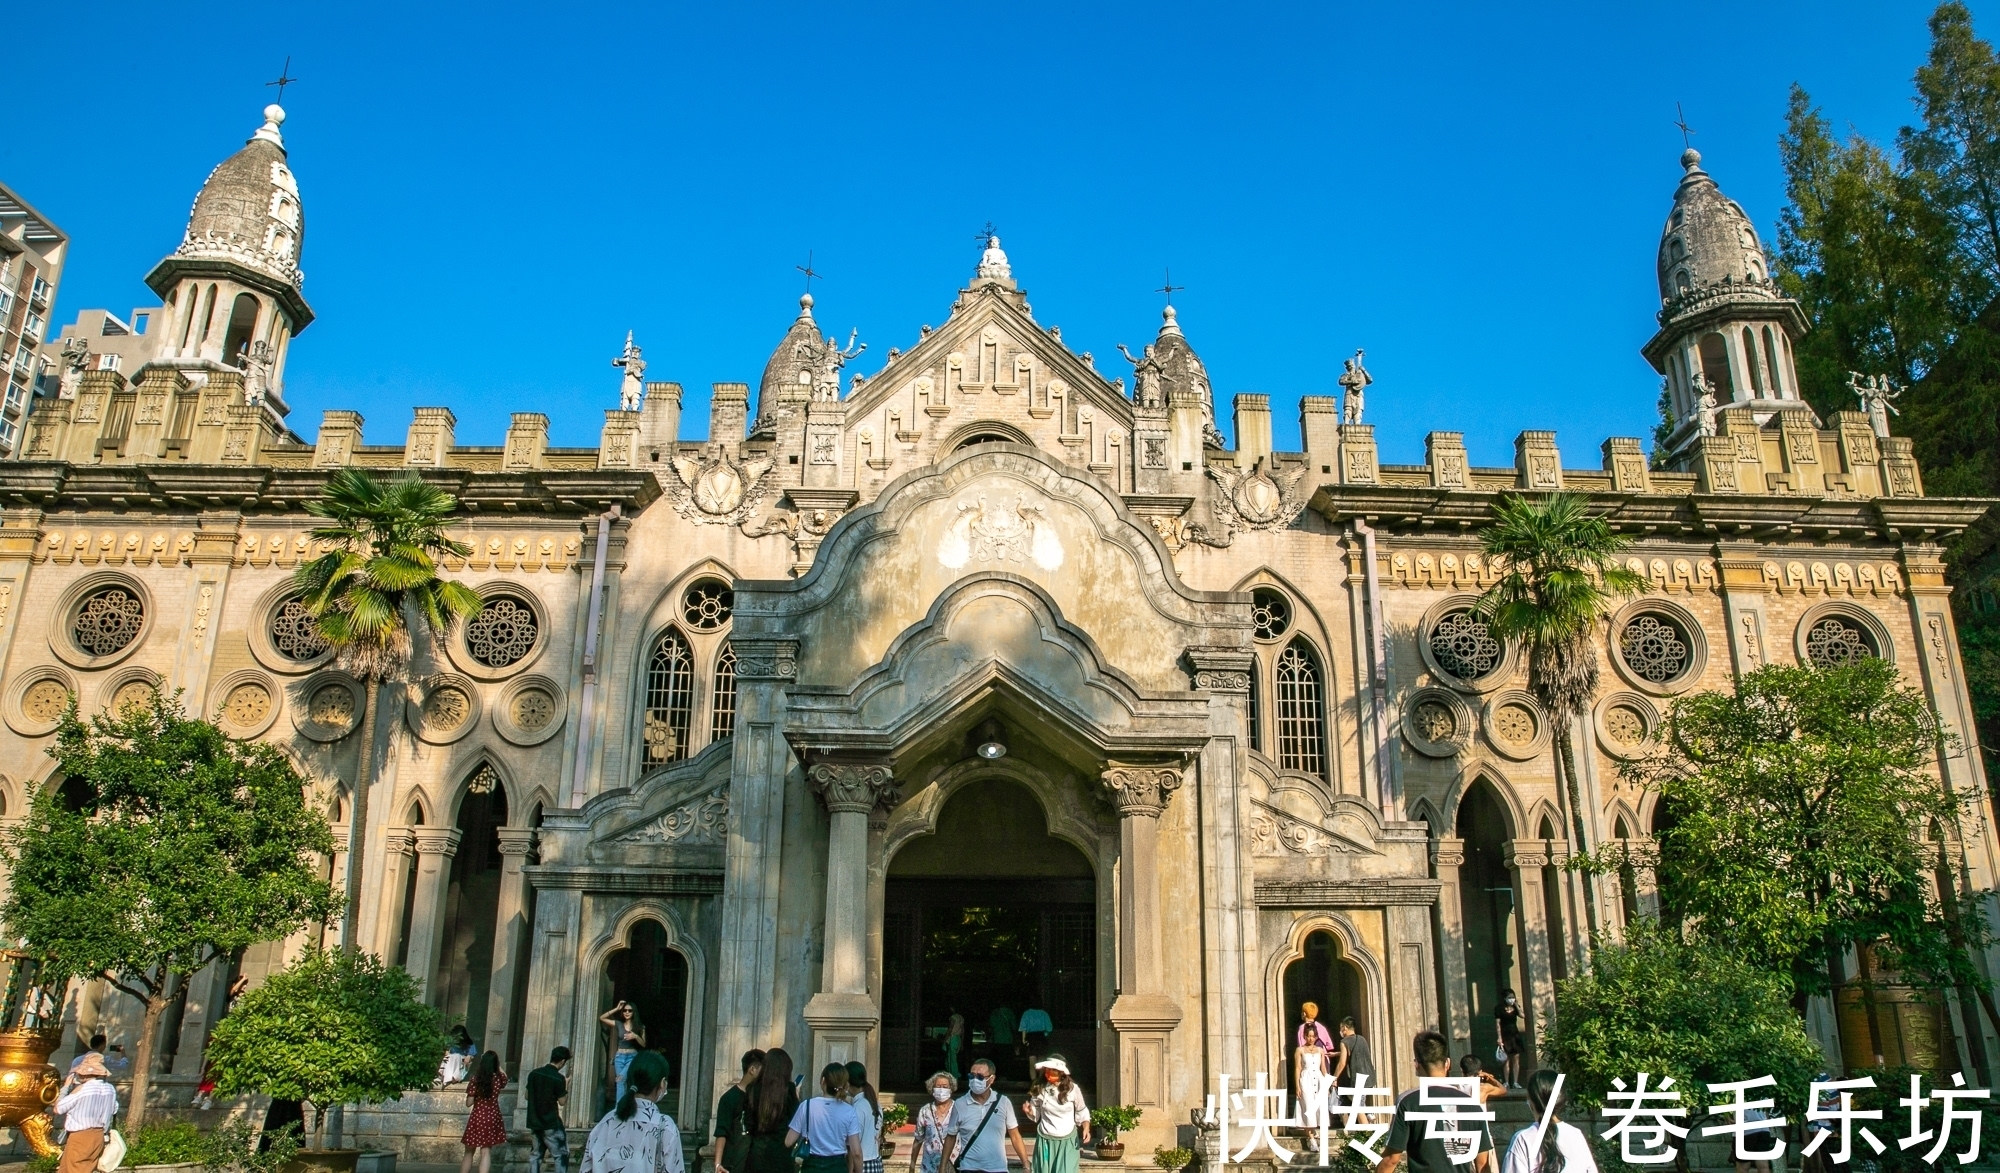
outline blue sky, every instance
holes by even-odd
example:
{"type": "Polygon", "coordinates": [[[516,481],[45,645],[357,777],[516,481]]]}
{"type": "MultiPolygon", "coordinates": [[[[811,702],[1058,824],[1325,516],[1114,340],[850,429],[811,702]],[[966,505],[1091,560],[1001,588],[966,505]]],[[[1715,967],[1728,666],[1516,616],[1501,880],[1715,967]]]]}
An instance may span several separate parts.
{"type": "Polygon", "coordinates": [[[1910,76],[1926,53],[1928,3],[1318,4],[555,5],[498,2],[458,9],[417,4],[93,5],[88,40],[67,39],[27,91],[43,134],[0,136],[0,175],[73,236],[56,318],[150,303],[141,278],[177,242],[201,179],[253,131],[281,62],[293,56],[285,134],[308,214],[305,291],[319,316],[290,352],[291,424],[310,439],[326,407],[362,410],[371,442],[400,444],[414,404],[452,407],[461,443],[501,443],[509,411],[546,411],[556,444],[594,444],[619,380],[609,361],[633,328],[656,378],[687,385],[687,435],[705,433],[708,384],[755,380],[795,311],[800,262],[813,250],[821,325],[868,340],[863,373],[943,317],[977,260],[976,229],[995,223],[1038,317],[1110,373],[1157,328],[1163,270],[1171,265],[1183,326],[1210,369],[1226,431],[1230,394],[1270,393],[1281,447],[1296,446],[1298,396],[1335,393],[1341,358],[1364,346],[1376,378],[1368,409],[1386,460],[1420,462],[1427,430],[1464,430],[1476,463],[1509,464],[1518,430],[1556,428],[1570,466],[1594,466],[1605,435],[1649,435],[1658,381],[1637,352],[1654,328],[1654,249],[1679,171],[1678,100],[1710,170],[1771,238],[1783,194],[1776,149],[1789,84],[1801,81],[1835,122],[1881,139],[1912,118],[1910,76]]]}

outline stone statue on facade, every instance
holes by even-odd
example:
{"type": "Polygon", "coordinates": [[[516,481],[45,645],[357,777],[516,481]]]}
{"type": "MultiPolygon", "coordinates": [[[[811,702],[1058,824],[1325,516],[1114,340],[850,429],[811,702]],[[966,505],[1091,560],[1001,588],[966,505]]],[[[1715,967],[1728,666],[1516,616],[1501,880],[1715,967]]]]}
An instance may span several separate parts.
{"type": "Polygon", "coordinates": [[[1697,435],[1705,437],[1717,435],[1717,415],[1718,407],[1713,385],[1701,374],[1694,375],[1693,386],[1697,396],[1696,418],[1697,422],[1697,435]]]}
{"type": "Polygon", "coordinates": [[[1142,406],[1157,407],[1162,403],[1162,386],[1163,370],[1152,345],[1143,346],[1141,356],[1135,357],[1123,343],[1117,343],[1119,351],[1134,367],[1135,401],[1142,406]]]}
{"type": "Polygon", "coordinates": [[[1899,387],[1886,375],[1863,375],[1857,372],[1850,372],[1850,389],[1857,395],[1862,410],[1867,414],[1873,431],[1878,439],[1886,439],[1890,436],[1888,416],[1892,414],[1900,415],[1900,411],[1894,407],[1891,401],[1900,397],[1904,389],[1899,387]]]}
{"type": "Polygon", "coordinates": [[[985,246],[976,274],[978,277],[1011,280],[1011,266],[1006,254],[1002,250],[999,236],[990,230],[990,225],[984,234],[985,246]]]}
{"type": "Polygon", "coordinates": [[[253,406],[263,403],[271,390],[272,372],[275,360],[275,350],[268,341],[258,340],[245,349],[245,402],[253,406]]]}
{"type": "Polygon", "coordinates": [[[644,374],[647,365],[642,356],[642,349],[635,344],[633,332],[629,330],[622,354],[611,361],[613,366],[623,369],[620,398],[620,409],[624,411],[640,411],[644,395],[644,374]]]}
{"type": "Polygon", "coordinates": [[[1358,425],[1362,423],[1365,389],[1374,381],[1363,365],[1364,351],[1358,348],[1354,357],[1345,361],[1344,371],[1338,382],[1345,390],[1342,423],[1349,425],[1358,425]]]}
{"type": "Polygon", "coordinates": [[[89,354],[89,341],[82,337],[72,337],[64,340],[60,352],[62,363],[59,386],[59,398],[65,400],[75,399],[79,382],[88,362],[89,354]]]}
{"type": "Polygon", "coordinates": [[[811,375],[811,399],[816,402],[837,402],[840,397],[840,372],[846,362],[865,351],[868,344],[858,342],[858,329],[851,330],[849,343],[843,349],[833,337],[826,337],[819,342],[801,341],[795,345],[795,357],[811,375]]]}

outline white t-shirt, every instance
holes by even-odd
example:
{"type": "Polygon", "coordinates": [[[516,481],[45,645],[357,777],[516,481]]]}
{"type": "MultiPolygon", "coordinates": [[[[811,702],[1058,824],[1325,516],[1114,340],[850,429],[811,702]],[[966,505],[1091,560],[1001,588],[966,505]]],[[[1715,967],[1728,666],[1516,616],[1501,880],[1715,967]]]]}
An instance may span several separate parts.
{"type": "MultiPolygon", "coordinates": [[[[1522,1129],[1514,1135],[1504,1158],[1501,1173],[1537,1173],[1543,1133],[1542,1127],[1538,1121],[1522,1129]]],[[[1588,1142],[1581,1129],[1557,1120],[1557,1142],[1564,1160],[1564,1173],[1599,1173],[1588,1142]]]]}
{"type": "Polygon", "coordinates": [[[1045,1084],[1035,1094],[1031,1102],[1035,1115],[1038,1134],[1043,1137],[1056,1138],[1067,1136],[1076,1131],[1081,1124],[1090,1118],[1080,1087],[1073,1086],[1067,1099],[1057,1100],[1055,1088],[1045,1084]]]}
{"type": "Polygon", "coordinates": [[[846,1138],[860,1135],[863,1131],[860,1118],[853,1105],[842,1100],[824,1096],[816,1096],[801,1102],[788,1127],[808,1140],[811,1155],[824,1157],[843,1156],[847,1153],[846,1138]]]}
{"type": "Polygon", "coordinates": [[[1004,1173],[1008,1169],[1004,1140],[1007,1133],[1019,1129],[1013,1107],[1006,1096],[990,1091],[987,1100],[982,1104],[967,1094],[955,1100],[946,1135],[956,1137],[953,1165],[958,1169],[970,1173],[1004,1173]],[[989,1110],[993,1110],[991,1120],[981,1128],[989,1110]]]}
{"type": "Polygon", "coordinates": [[[850,1103],[856,1114],[860,1126],[861,1154],[863,1161],[880,1161],[881,1120],[872,1104],[858,1094],[850,1103]]]}

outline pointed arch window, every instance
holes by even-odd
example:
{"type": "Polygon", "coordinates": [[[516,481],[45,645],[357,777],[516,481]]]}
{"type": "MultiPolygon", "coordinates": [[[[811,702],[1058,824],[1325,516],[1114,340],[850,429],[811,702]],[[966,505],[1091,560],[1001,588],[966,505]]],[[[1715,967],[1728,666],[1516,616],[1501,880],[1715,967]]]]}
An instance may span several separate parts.
{"type": "Polygon", "coordinates": [[[1281,769],[1294,770],[1325,778],[1324,673],[1316,656],[1304,640],[1294,640],[1279,656],[1276,666],[1278,764],[1281,769]]]}
{"type": "Polygon", "coordinates": [[[712,707],[710,742],[726,740],[733,736],[736,696],[736,655],[731,644],[725,642],[717,659],[713,676],[712,707]]]}
{"type": "Polygon", "coordinates": [[[1261,726],[1261,665],[1253,663],[1249,676],[1248,707],[1248,728],[1249,744],[1251,749],[1261,752],[1265,749],[1261,726]]]}
{"type": "Polygon", "coordinates": [[[670,628],[657,643],[648,668],[644,731],[644,764],[650,767],[688,758],[694,687],[694,661],[688,641],[677,628],[670,628]]]}

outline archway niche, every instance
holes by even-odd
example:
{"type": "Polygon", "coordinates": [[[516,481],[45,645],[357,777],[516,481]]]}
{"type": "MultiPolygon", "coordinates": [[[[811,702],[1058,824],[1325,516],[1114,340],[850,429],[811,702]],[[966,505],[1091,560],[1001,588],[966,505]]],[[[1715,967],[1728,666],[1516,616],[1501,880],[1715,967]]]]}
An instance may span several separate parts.
{"type": "MultiPolygon", "coordinates": [[[[667,1063],[670,1094],[659,1102],[670,1115],[677,1111],[684,1078],[682,1064],[690,970],[685,956],[669,944],[669,932],[661,922],[649,917],[636,921],[627,933],[625,947],[611,954],[606,961],[600,986],[599,1015],[622,1001],[631,1003],[644,1034],[644,1049],[657,1052],[667,1063]]],[[[600,1095],[608,1109],[615,1078],[616,1035],[607,1029],[604,1041],[605,1070],[599,1074],[600,1095]]]]}
{"type": "Polygon", "coordinates": [[[1489,782],[1482,779],[1469,788],[1458,809],[1457,834],[1464,844],[1465,861],[1459,870],[1466,964],[1467,998],[1474,1054],[1484,1059],[1493,1055],[1498,1041],[1498,1026],[1494,1014],[1503,989],[1521,990],[1518,929],[1511,872],[1505,863],[1505,842],[1512,836],[1505,809],[1489,782]]]}
{"type": "Polygon", "coordinates": [[[1098,933],[1094,872],[1087,858],[1072,845],[1049,834],[1042,806],[1025,785],[992,775],[969,781],[949,797],[939,814],[935,831],[906,843],[889,864],[885,896],[882,1079],[885,1090],[920,1091],[924,1077],[949,1065],[944,1043],[954,1014],[965,1018],[964,1042],[955,1059],[961,1074],[975,1057],[993,1058],[1007,1083],[1026,1079],[1032,1057],[1059,1051],[1086,1090],[1095,1086],[1098,933]],[[1052,1029],[1045,1037],[1022,1037],[1017,1023],[1032,1008],[1046,1012],[1052,1029]]]}
{"type": "Polygon", "coordinates": [[[1353,1017],[1358,1033],[1378,1047],[1386,1040],[1375,1040],[1366,1017],[1366,984],[1360,967],[1347,957],[1339,939],[1329,930],[1319,929],[1306,935],[1300,956],[1286,965],[1283,976],[1285,1059],[1286,1079],[1290,1079],[1293,1053],[1297,1050],[1304,1003],[1316,1004],[1318,1021],[1324,1024],[1337,1048],[1339,1024],[1344,1017],[1353,1017]]]}
{"type": "Polygon", "coordinates": [[[488,766],[474,776],[490,780],[484,793],[467,792],[461,802],[456,823],[461,838],[452,859],[445,906],[437,1002],[449,1020],[462,1020],[472,1038],[483,1045],[486,1029],[502,868],[498,831],[507,821],[507,797],[488,766]]]}

